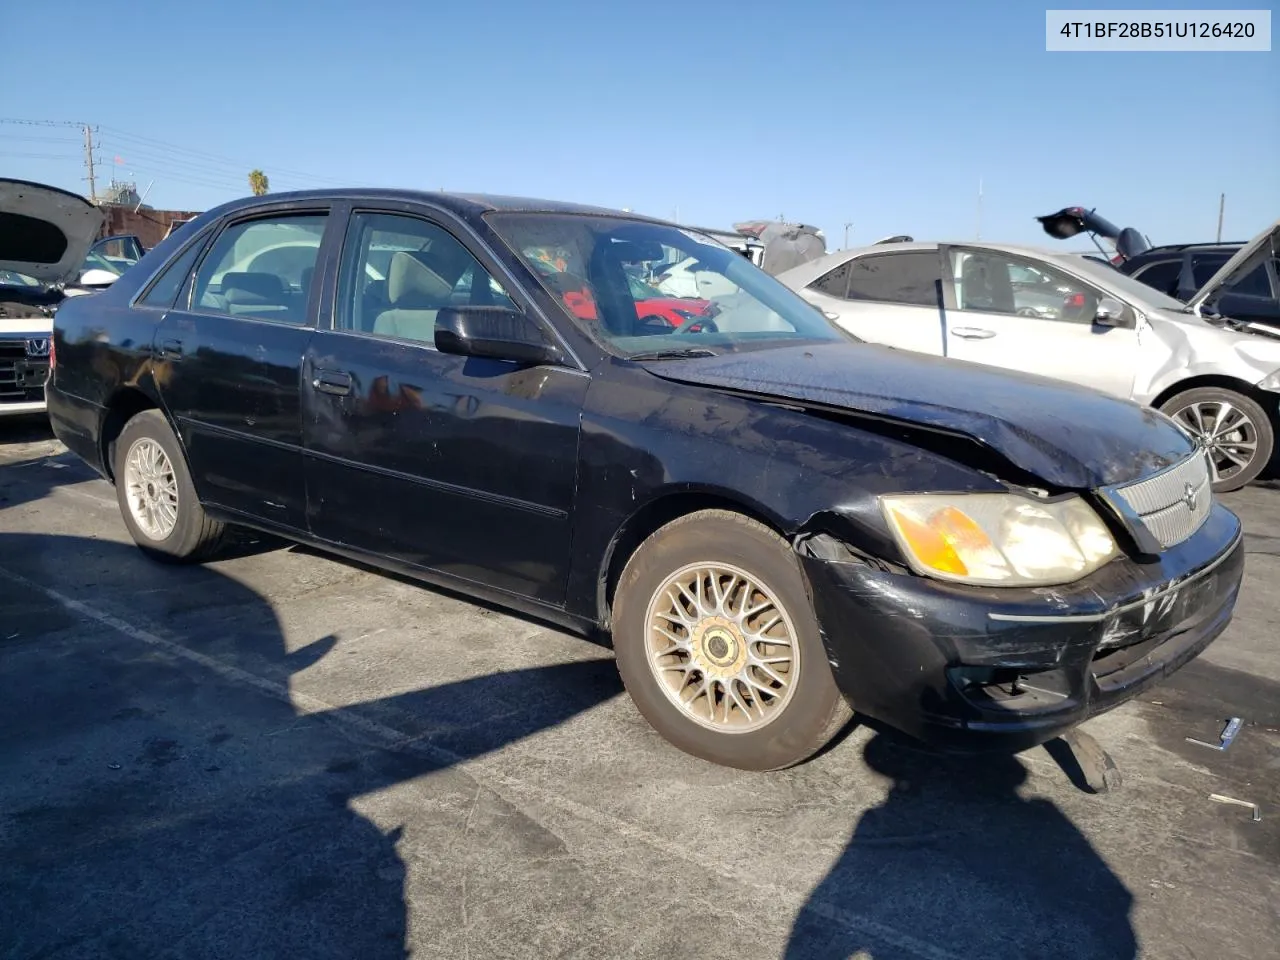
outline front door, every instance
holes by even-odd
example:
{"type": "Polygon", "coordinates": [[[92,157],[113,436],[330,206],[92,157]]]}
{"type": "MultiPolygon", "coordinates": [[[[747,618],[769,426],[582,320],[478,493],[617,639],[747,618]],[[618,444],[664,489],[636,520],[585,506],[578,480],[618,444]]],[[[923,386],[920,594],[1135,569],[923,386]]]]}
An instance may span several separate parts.
{"type": "Polygon", "coordinates": [[[462,304],[520,306],[495,279],[489,254],[478,250],[484,263],[455,237],[444,221],[406,211],[355,211],[351,216],[339,262],[332,329],[319,331],[310,343],[303,372],[310,526],[317,537],[555,605],[563,603],[570,547],[570,516],[576,479],[580,416],[589,378],[582,370],[448,355],[434,347],[435,317],[442,307],[462,304]]]}
{"type": "Polygon", "coordinates": [[[161,398],[182,435],[196,489],[203,502],[253,519],[305,531],[305,487],[301,447],[300,372],[303,356],[314,327],[315,305],[309,293],[328,218],[327,208],[262,214],[227,224],[220,232],[155,333],[156,379],[161,398]]]}
{"type": "Polygon", "coordinates": [[[1093,322],[1102,293],[1079,279],[1046,264],[987,249],[949,247],[943,260],[949,271],[945,331],[947,356],[1073,382],[1125,398],[1130,398],[1139,354],[1135,312],[1127,306],[1120,326],[1108,327],[1093,322]]]}

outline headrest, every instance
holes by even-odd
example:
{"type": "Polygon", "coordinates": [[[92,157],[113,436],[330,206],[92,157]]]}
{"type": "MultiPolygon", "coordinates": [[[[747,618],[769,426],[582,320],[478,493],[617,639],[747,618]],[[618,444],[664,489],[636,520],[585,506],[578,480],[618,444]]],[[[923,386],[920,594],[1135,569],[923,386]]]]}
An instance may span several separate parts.
{"type": "Polygon", "coordinates": [[[442,277],[408,252],[398,251],[392,255],[388,269],[387,292],[389,302],[394,306],[413,307],[416,303],[426,307],[438,307],[448,303],[453,287],[442,277]]]}
{"type": "Polygon", "coordinates": [[[278,275],[268,273],[226,272],[222,279],[222,295],[230,302],[242,303],[257,302],[280,304],[285,300],[285,293],[283,285],[278,275]]]}

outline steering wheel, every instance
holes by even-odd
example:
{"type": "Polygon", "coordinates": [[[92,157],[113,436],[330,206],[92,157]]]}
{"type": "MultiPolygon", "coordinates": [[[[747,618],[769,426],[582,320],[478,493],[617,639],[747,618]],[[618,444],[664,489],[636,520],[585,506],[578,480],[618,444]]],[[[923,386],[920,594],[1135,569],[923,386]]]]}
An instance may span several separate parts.
{"type": "Polygon", "coordinates": [[[674,331],[676,335],[688,335],[698,333],[715,333],[719,332],[717,326],[711,318],[695,317],[688,320],[674,331]]]}

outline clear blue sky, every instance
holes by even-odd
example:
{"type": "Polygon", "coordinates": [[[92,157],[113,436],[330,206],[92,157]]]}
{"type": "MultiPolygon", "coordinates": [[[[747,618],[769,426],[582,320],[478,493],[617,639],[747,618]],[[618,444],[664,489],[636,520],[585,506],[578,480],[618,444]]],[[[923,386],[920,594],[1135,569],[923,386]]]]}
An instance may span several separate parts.
{"type": "MultiPolygon", "coordinates": [[[[1032,217],[1077,202],[1163,242],[1212,238],[1220,191],[1227,194],[1225,236],[1248,238],[1280,214],[1280,53],[1045,53],[1045,7],[1105,7],[1106,3],[712,0],[666,3],[407,0],[224,0],[220,4],[67,2],[11,3],[4,15],[6,42],[0,116],[95,123],[103,176],[136,180],[153,206],[201,209],[248,192],[245,176],[254,165],[268,172],[273,190],[347,183],[522,194],[624,207],[706,226],[783,215],[822,226],[833,249],[852,220],[851,244],[905,231],[923,239],[974,236],[979,179],[984,185],[982,237],[1012,241],[1046,241],[1032,217]]],[[[0,173],[85,190],[78,130],[0,124],[0,173]]],[[[1263,6],[1204,1],[1182,7],[1263,6]]]]}

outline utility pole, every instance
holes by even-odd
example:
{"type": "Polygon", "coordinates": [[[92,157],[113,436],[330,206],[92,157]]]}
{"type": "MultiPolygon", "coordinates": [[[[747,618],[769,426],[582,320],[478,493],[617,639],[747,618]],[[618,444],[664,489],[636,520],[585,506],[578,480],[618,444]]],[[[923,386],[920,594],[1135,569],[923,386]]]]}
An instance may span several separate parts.
{"type": "Polygon", "coordinates": [[[89,124],[84,124],[83,128],[86,170],[91,202],[97,203],[96,191],[94,149],[92,134],[92,129],[89,124]]]}
{"type": "Polygon", "coordinates": [[[850,228],[853,224],[853,222],[846,222],[843,224],[844,230],[844,236],[843,249],[848,249],[849,245],[849,232],[850,228]]]}
{"type": "Polygon", "coordinates": [[[1220,195],[1220,202],[1217,231],[1217,242],[1221,242],[1225,202],[1225,192],[1220,195]]]}
{"type": "Polygon", "coordinates": [[[976,239],[981,240],[983,194],[983,182],[980,177],[978,188],[977,208],[976,239]]]}

